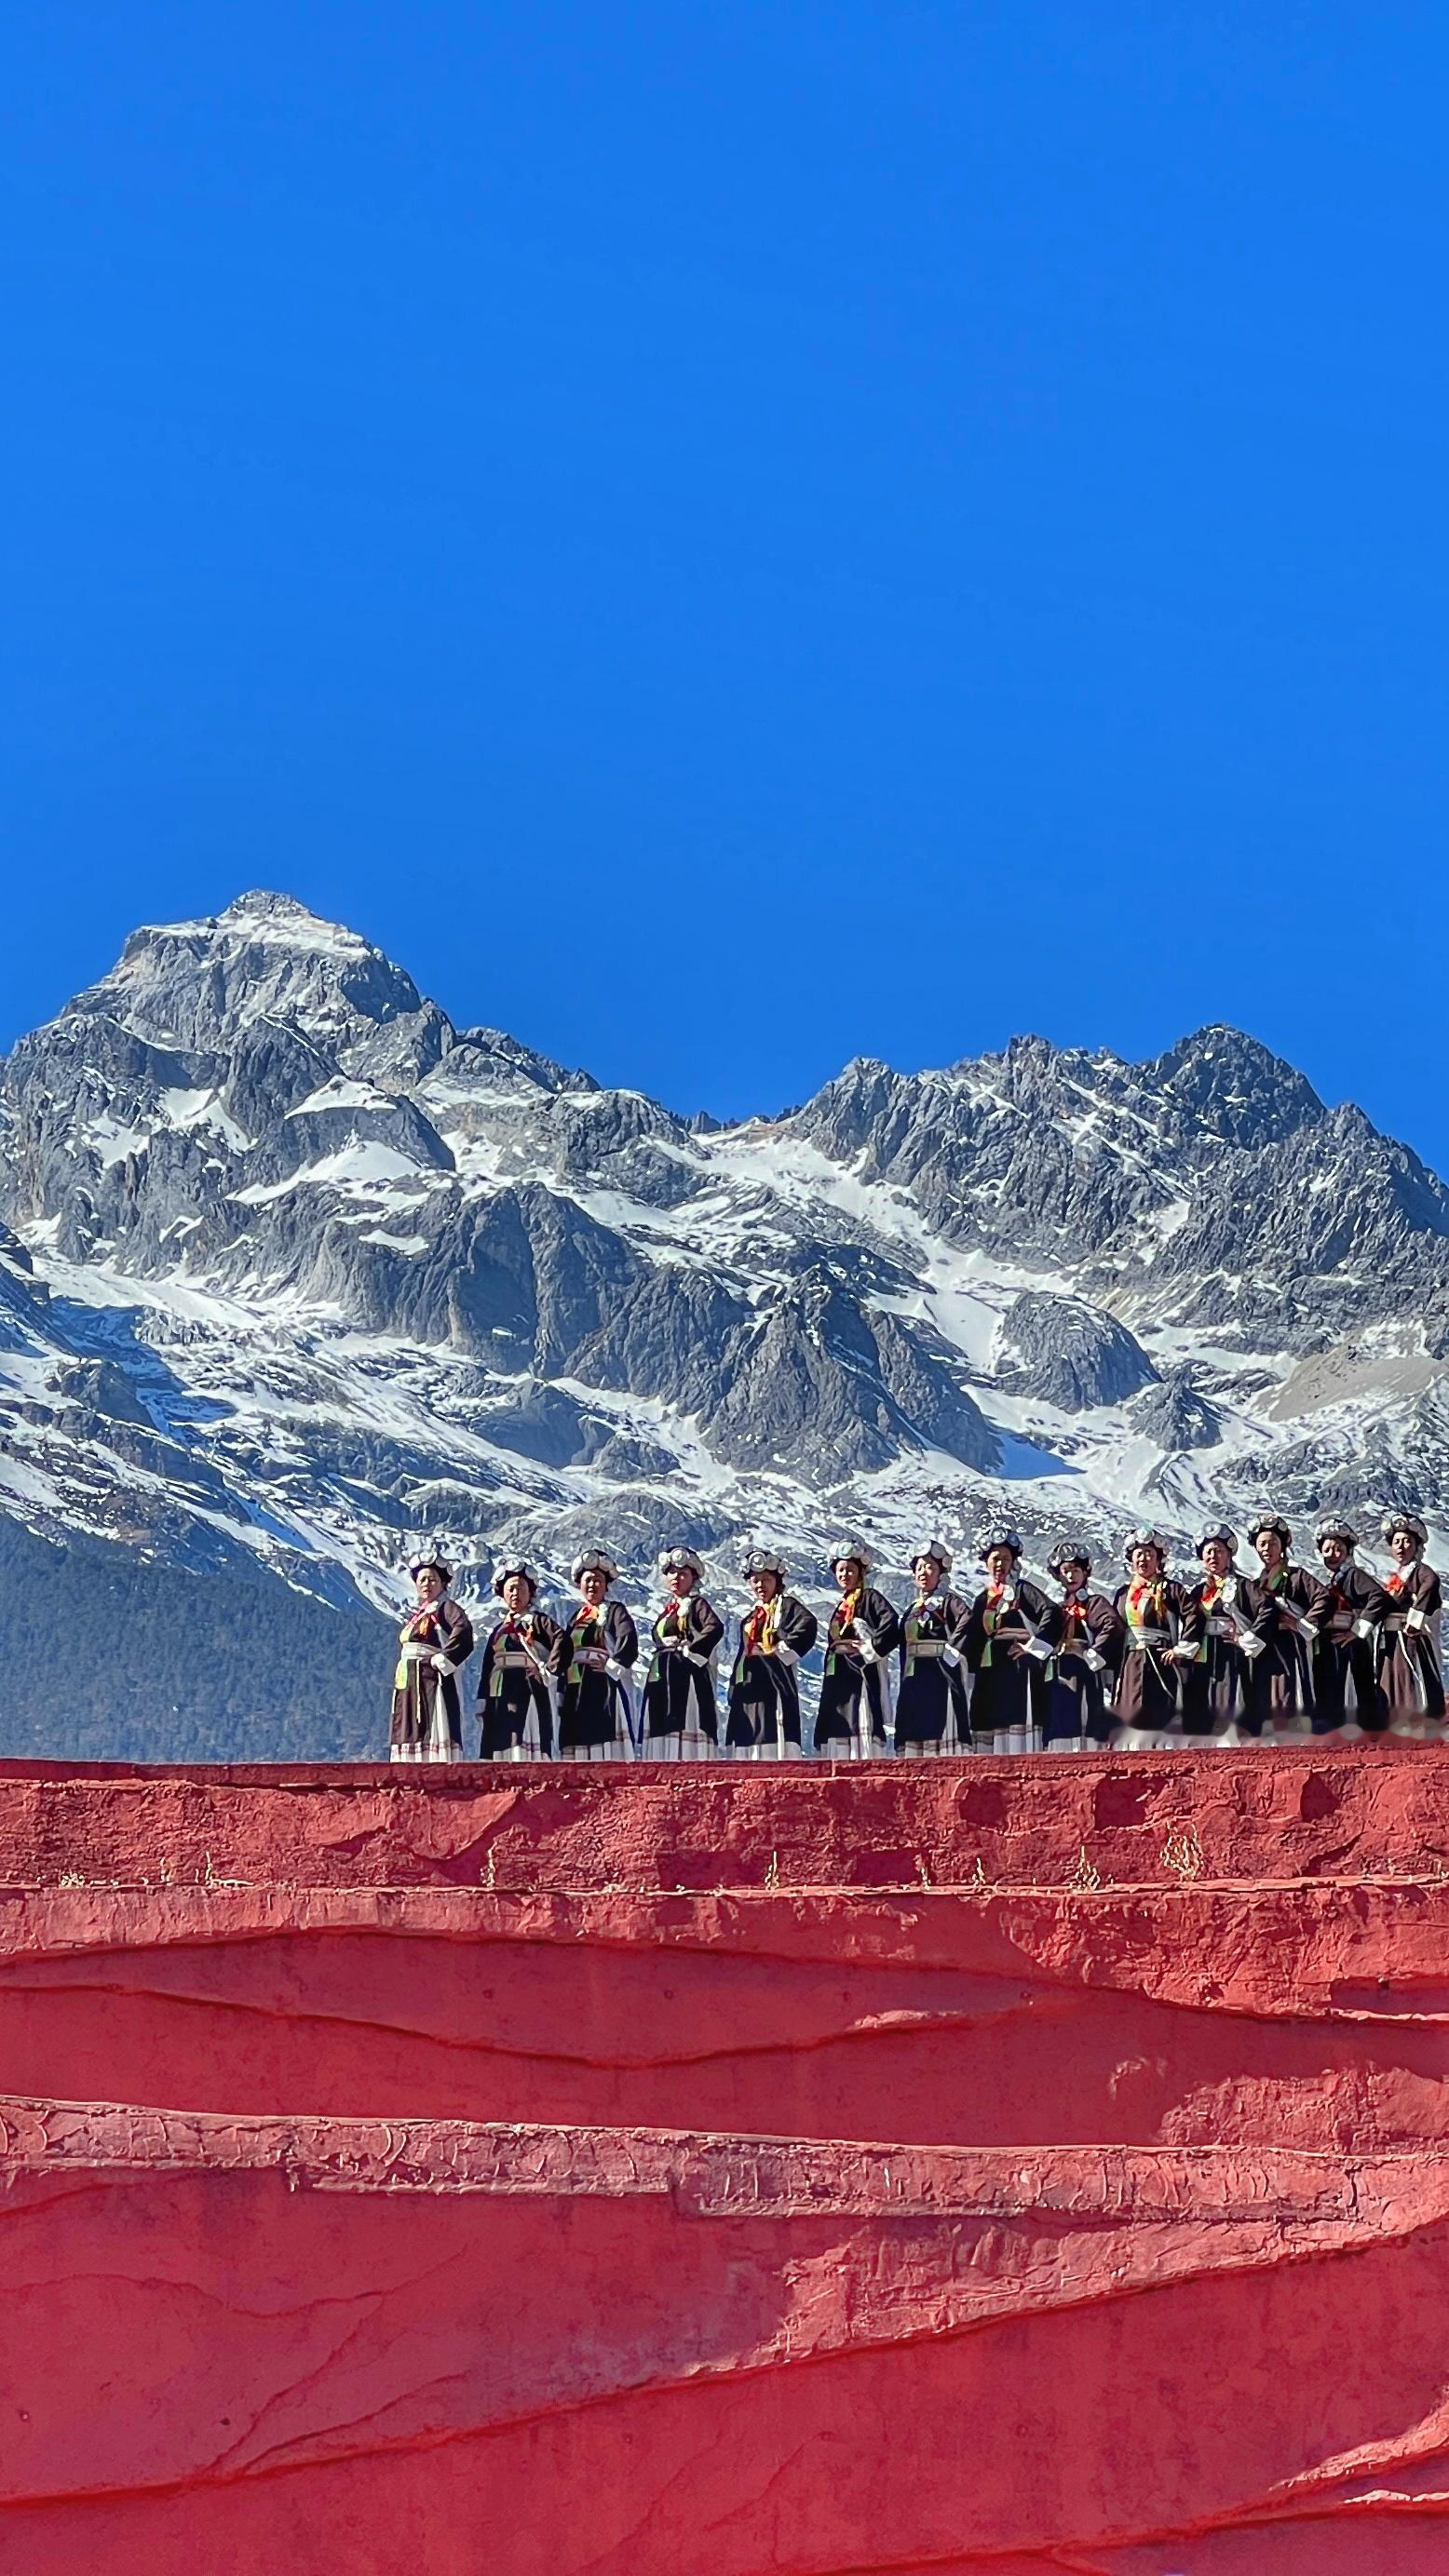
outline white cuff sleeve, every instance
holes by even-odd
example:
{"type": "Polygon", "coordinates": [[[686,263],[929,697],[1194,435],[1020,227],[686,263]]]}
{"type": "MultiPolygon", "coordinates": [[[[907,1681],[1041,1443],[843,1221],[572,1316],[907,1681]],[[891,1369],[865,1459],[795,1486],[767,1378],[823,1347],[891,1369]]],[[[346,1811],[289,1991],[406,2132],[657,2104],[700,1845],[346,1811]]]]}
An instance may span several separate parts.
{"type": "Polygon", "coordinates": [[[1041,1636],[1033,1636],[1027,1643],[1025,1649],[1026,1654],[1034,1659],[1043,1662],[1051,1659],[1055,1651],[1051,1643],[1041,1636]]]}
{"type": "Polygon", "coordinates": [[[1368,1641],[1372,1640],[1376,1634],[1376,1624],[1365,1615],[1354,1622],[1352,1632],[1353,1636],[1361,1640],[1368,1641]]]}
{"type": "Polygon", "coordinates": [[[1422,1632],[1428,1625],[1427,1616],[1423,1610],[1416,1607],[1409,1609],[1405,1614],[1405,1628],[1422,1632]]]}
{"type": "Polygon", "coordinates": [[[953,1646],[948,1643],[943,1643],[941,1651],[941,1659],[951,1670],[959,1667],[961,1659],[959,1651],[953,1646]]]}
{"type": "Polygon", "coordinates": [[[1081,1659],[1088,1669],[1094,1673],[1106,1670],[1106,1659],[1094,1647],[1087,1645],[1081,1651],[1081,1659]]]}
{"type": "Polygon", "coordinates": [[[1254,1658],[1264,1650],[1265,1640],[1251,1631],[1244,1629],[1239,1638],[1240,1651],[1250,1659],[1254,1658]]]}
{"type": "Polygon", "coordinates": [[[616,1681],[624,1679],[625,1668],[616,1658],[611,1655],[606,1660],[604,1668],[607,1674],[616,1681]]]}

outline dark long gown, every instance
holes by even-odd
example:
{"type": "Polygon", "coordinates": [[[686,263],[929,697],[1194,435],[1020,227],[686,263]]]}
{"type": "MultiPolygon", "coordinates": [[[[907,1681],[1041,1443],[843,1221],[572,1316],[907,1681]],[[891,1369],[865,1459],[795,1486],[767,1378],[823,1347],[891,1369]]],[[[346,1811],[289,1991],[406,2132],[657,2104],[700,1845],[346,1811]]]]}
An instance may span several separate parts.
{"type": "Polygon", "coordinates": [[[730,1685],[726,1738],[727,1746],[738,1757],[798,1758],[802,1750],[798,1664],[814,1647],[818,1633],[817,1617],[795,1596],[786,1592],[767,1605],[761,1604],[744,1618],[730,1685]]]}
{"type": "Polygon", "coordinates": [[[641,1751],[647,1758],[707,1758],[717,1749],[718,1717],[713,1659],[724,1634],[723,1621],[697,1588],[684,1597],[669,1600],[652,1623],[653,1651],[644,1693],[641,1751]]]}
{"type": "Polygon", "coordinates": [[[832,1613],[827,1633],[824,1670],[814,1736],[816,1751],[827,1751],[839,1745],[853,1752],[884,1751],[890,1714],[889,1658],[901,1639],[898,1615],[883,1593],[868,1587],[854,1598],[852,1618],[845,1620],[845,1602],[832,1613]]]}
{"type": "Polygon", "coordinates": [[[1045,1741],[1048,1747],[1088,1743],[1105,1744],[1112,1726],[1107,1694],[1115,1682],[1124,1646],[1123,1624],[1109,1598],[1084,1591],[1067,1594],[1060,1605],[1062,1626],[1056,1653],[1046,1672],[1045,1741]]]}
{"type": "Polygon", "coordinates": [[[967,1659],[972,1674],[971,1725],[973,1742],[979,1749],[1028,1750],[1039,1746],[1046,1713],[1046,1666],[1064,1628],[1061,1610],[1029,1579],[1017,1577],[1004,1586],[988,1585],[972,1604],[967,1633],[967,1659]]]}
{"type": "Polygon", "coordinates": [[[1188,1588],[1195,1607],[1198,1642],[1196,1659],[1181,1666],[1183,1736],[1201,1737],[1236,1727],[1243,1712],[1249,1668],[1266,1650],[1266,1637],[1276,1621],[1272,1603],[1252,1579],[1232,1572],[1221,1580],[1205,1575],[1188,1588]]]}
{"type": "Polygon", "coordinates": [[[1445,1695],[1440,1658],[1439,1617],[1441,1606],[1440,1578],[1435,1570],[1418,1560],[1401,1576],[1390,1573],[1384,1584],[1389,1604],[1382,1631],[1379,1679],[1390,1726],[1398,1728],[1443,1720],[1445,1712],[1445,1695]]]}
{"type": "Polygon", "coordinates": [[[1178,1664],[1166,1651],[1178,1643],[1198,1644],[1199,1613],[1193,1594],[1178,1581],[1164,1576],[1152,1583],[1128,1582],[1118,1589],[1114,1605],[1125,1629],[1124,1650],[1111,1709],[1116,1726],[1158,1734],[1168,1727],[1177,1711],[1179,1688],[1178,1664]]]}
{"type": "Polygon", "coordinates": [[[1352,1717],[1365,1733],[1380,1733],[1388,1726],[1388,1712],[1378,1677],[1381,1630],[1392,1605],[1381,1583],[1367,1569],[1349,1561],[1327,1578],[1327,1614],[1312,1650],[1314,1699],[1313,1734],[1330,1734],[1352,1717]]]}
{"type": "Polygon", "coordinates": [[[1252,1661],[1245,1676],[1243,1727],[1257,1737],[1269,1721],[1277,1725],[1311,1717],[1313,1709],[1312,1649],[1328,1611],[1326,1586],[1302,1568],[1286,1564],[1257,1579],[1257,1588],[1271,1605],[1273,1616],[1265,1632],[1264,1652],[1252,1661]]]}
{"type": "Polygon", "coordinates": [[[390,1758],[399,1761],[458,1760],[462,1753],[462,1711],[457,1676],[474,1650],[474,1632],[465,1611],[446,1593],[440,1599],[416,1610],[399,1630],[399,1656],[395,1667],[390,1732],[390,1758]],[[435,1653],[444,1655],[453,1669],[441,1674],[432,1660],[435,1653]]]}
{"type": "Polygon", "coordinates": [[[578,1758],[628,1758],[633,1748],[632,1708],[628,1688],[622,1677],[637,1661],[638,1633],[631,1615],[621,1602],[609,1598],[596,1610],[581,1604],[566,1627],[560,1628],[551,1655],[552,1669],[560,1683],[558,1744],[560,1755],[578,1758]],[[581,1661],[583,1652],[602,1647],[621,1670],[619,1675],[581,1661]]]}
{"type": "Polygon", "coordinates": [[[516,1759],[531,1756],[550,1757],[554,1749],[554,1712],[549,1661],[560,1630],[549,1615],[531,1610],[520,1615],[506,1614],[485,1640],[479,1683],[480,1757],[484,1759],[516,1759]]]}
{"type": "Polygon", "coordinates": [[[937,1592],[917,1598],[902,1620],[895,1711],[895,1745],[898,1753],[940,1749],[970,1750],[968,1680],[964,1654],[971,1605],[956,1592],[937,1592]]]}

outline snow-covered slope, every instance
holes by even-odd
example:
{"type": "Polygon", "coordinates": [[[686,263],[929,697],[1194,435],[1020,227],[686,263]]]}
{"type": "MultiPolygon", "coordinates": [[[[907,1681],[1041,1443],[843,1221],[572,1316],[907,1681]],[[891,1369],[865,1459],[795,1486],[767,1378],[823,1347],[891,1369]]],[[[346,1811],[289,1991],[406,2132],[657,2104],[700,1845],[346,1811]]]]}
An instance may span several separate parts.
{"type": "MultiPolygon", "coordinates": [[[[380,952],[280,895],[249,894],[217,919],[135,932],[115,970],[0,1064],[0,1508],[78,1605],[117,1552],[205,1632],[208,1598],[228,1600],[229,1636],[197,1660],[244,1652],[248,1616],[286,1628],[303,1603],[338,1640],[339,1705],[320,1716],[311,1647],[301,1702],[275,1677],[230,1749],[369,1740],[357,1675],[386,1663],[381,1628],[410,1538],[440,1536],[475,1587],[498,1550],[522,1546],[560,1573],[584,1537],[610,1543],[637,1582],[668,1539],[700,1545],[723,1597],[748,1538],[781,1541],[808,1591],[842,1532],[862,1532],[901,1578],[913,1539],[940,1532],[960,1543],[1005,1508],[1037,1557],[1067,1529],[1112,1552],[1125,1525],[1148,1513],[1184,1543],[1201,1516],[1272,1499],[1293,1513],[1414,1500],[1449,1523],[1449,1192],[1412,1154],[1234,1030],[1209,1028],[1145,1065],[1018,1040],[1004,1054],[913,1077],[859,1061],[791,1116],[718,1129],[556,1065],[488,1027],[460,1031],[380,952]]],[[[6,1620],[13,1669],[37,1581],[28,1555],[6,1620]]],[[[218,1686],[198,1669],[189,1686],[216,1718],[218,1686]]]]}

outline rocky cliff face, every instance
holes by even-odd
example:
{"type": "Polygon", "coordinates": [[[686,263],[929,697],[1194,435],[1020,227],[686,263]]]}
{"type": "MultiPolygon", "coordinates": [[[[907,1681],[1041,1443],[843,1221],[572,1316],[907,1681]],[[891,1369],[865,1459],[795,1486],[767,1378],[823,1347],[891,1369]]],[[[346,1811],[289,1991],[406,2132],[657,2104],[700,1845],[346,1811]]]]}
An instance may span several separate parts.
{"type": "MultiPolygon", "coordinates": [[[[966,1540],[987,1513],[1010,1512],[1037,1553],[1065,1526],[1110,1550],[1125,1523],[1150,1510],[1185,1544],[1204,1509],[1416,1498],[1449,1517],[1449,1430],[1438,1380],[1449,1356],[1449,1192],[1414,1156],[1237,1031],[1206,1029],[1144,1065],[1018,1039],[1003,1054],[912,1077],[859,1061],[791,1116],[721,1128],[598,1084],[485,1027],[460,1031],[378,950],[277,894],[249,894],[216,919],[135,932],[115,969],[0,1065],[0,1503],[84,1616],[94,1547],[118,1549],[154,1577],[225,1573],[256,1600],[320,1605],[349,1627],[338,1702],[258,1710],[239,1735],[259,1750],[283,1714],[333,1751],[366,1739],[351,1656],[375,1657],[408,1537],[441,1536],[474,1583],[499,1546],[526,1546],[559,1571],[580,1537],[601,1535],[640,1577],[654,1548],[676,1532],[713,1551],[720,1592],[747,1538],[782,1542],[808,1590],[841,1527],[864,1528],[897,1578],[923,1533],[966,1540]]],[[[10,1610],[11,1663],[25,1634],[25,1598],[10,1610]]],[[[10,1716],[28,1744],[43,1721],[38,1708],[10,1716]]]]}

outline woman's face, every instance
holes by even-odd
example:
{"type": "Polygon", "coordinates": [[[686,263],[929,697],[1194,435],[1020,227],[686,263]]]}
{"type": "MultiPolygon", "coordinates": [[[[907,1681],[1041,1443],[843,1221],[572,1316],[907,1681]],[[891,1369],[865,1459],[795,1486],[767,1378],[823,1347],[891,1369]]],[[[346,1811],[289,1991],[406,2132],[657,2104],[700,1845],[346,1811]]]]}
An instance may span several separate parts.
{"type": "Polygon", "coordinates": [[[840,1591],[844,1597],[860,1589],[863,1582],[863,1570],[857,1560],[852,1558],[839,1560],[833,1570],[840,1591]]]}
{"type": "Polygon", "coordinates": [[[506,1578],[502,1592],[503,1603],[511,1614],[520,1615],[530,1607],[533,1595],[531,1586],[526,1578],[516,1573],[506,1578]]]}
{"type": "Polygon", "coordinates": [[[1157,1580],[1161,1572],[1161,1560],[1159,1552],[1155,1547],[1140,1545],[1131,1549],[1130,1568],[1133,1578],[1140,1582],[1152,1582],[1157,1580]]]}
{"type": "Polygon", "coordinates": [[[1399,1565],[1406,1565],[1414,1558],[1417,1548],[1417,1542],[1413,1534],[1404,1528],[1394,1531],[1388,1542],[1391,1555],[1399,1565]]]}
{"type": "Polygon", "coordinates": [[[688,1567],[678,1567],[669,1570],[666,1579],[668,1589],[676,1597],[682,1599],[687,1597],[695,1587],[697,1578],[693,1569],[688,1567]]]}
{"type": "Polygon", "coordinates": [[[1340,1569],[1347,1560],[1349,1551],[1343,1539],[1336,1535],[1330,1534],[1321,1539],[1319,1552],[1326,1568],[1331,1574],[1340,1569]]]}
{"type": "Polygon", "coordinates": [[[607,1596],[609,1588],[609,1579],[601,1569],[590,1569],[581,1576],[580,1589],[582,1599],[591,1606],[597,1607],[603,1603],[607,1596]]]}
{"type": "Polygon", "coordinates": [[[922,1557],[917,1560],[913,1569],[919,1597],[927,1597],[933,1594],[939,1586],[943,1569],[934,1557],[922,1557]]]}
{"type": "Polygon", "coordinates": [[[1004,1586],[1011,1580],[1015,1566],[1015,1558],[1012,1550],[1004,1546],[990,1548],[986,1557],[986,1570],[991,1581],[995,1584],[1004,1586]]]}
{"type": "Polygon", "coordinates": [[[1264,1569],[1271,1572],[1284,1562],[1284,1548],[1280,1537],[1276,1531],[1264,1529],[1254,1538],[1254,1545],[1264,1569]]]}
{"type": "Polygon", "coordinates": [[[1067,1560],[1062,1563],[1058,1570],[1058,1578],[1063,1591],[1070,1592],[1081,1589],[1087,1581],[1089,1569],[1082,1560],[1067,1560]]]}
{"type": "Polygon", "coordinates": [[[421,1568],[415,1578],[416,1590],[419,1603],[424,1606],[431,1604],[441,1597],[445,1589],[444,1580],[435,1567],[421,1568]]]}
{"type": "Polygon", "coordinates": [[[753,1571],[748,1577],[750,1587],[756,1598],[761,1604],[767,1604],[777,1597],[780,1587],[779,1576],[772,1570],[753,1571]]]}
{"type": "Polygon", "coordinates": [[[1231,1568],[1231,1555],[1225,1544],[1219,1540],[1209,1540],[1201,1551],[1202,1561],[1209,1577],[1222,1582],[1231,1568]]]}

